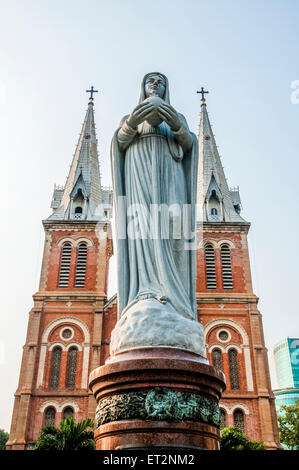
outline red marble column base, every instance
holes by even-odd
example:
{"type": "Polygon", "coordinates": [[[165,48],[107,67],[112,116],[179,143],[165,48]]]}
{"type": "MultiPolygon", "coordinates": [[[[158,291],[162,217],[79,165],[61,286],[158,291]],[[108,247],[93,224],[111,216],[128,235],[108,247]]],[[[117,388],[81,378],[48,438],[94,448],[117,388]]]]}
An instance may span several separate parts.
{"type": "Polygon", "coordinates": [[[215,450],[219,449],[220,432],[217,423],[217,405],[225,386],[225,379],[222,372],[209,365],[206,359],[194,353],[174,348],[147,348],[131,350],[109,358],[105,365],[94,370],[90,375],[90,387],[98,403],[96,418],[97,428],[95,432],[96,446],[97,450],[151,449],[157,447],[165,449],[204,449],[215,450]],[[191,410],[197,410],[193,415],[191,410]]]}

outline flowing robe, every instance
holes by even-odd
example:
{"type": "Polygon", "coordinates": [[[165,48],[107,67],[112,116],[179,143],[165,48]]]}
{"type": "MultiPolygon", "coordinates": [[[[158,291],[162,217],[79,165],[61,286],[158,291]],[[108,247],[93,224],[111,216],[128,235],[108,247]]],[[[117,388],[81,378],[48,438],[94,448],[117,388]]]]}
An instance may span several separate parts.
{"type": "Polygon", "coordinates": [[[137,132],[127,125],[125,116],[113,138],[111,151],[113,180],[116,214],[118,255],[118,308],[119,318],[132,305],[140,300],[153,297],[163,302],[170,302],[179,315],[192,319],[196,318],[195,282],[196,276],[196,249],[188,249],[191,235],[184,238],[183,215],[183,205],[189,205],[189,228],[194,238],[195,234],[195,212],[198,154],[196,136],[190,133],[184,116],[179,114],[182,128],[175,134],[165,122],[154,128],[144,122],[139,126],[137,132]],[[177,141],[184,139],[184,134],[192,135],[192,148],[185,152],[177,141]],[[180,210],[181,220],[178,215],[154,209],[164,204],[180,210]]]}

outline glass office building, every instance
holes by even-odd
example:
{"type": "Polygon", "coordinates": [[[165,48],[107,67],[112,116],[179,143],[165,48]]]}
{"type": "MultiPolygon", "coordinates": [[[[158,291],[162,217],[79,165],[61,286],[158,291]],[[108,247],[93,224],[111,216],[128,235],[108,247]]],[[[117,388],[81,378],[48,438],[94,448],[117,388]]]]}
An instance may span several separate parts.
{"type": "Polygon", "coordinates": [[[299,338],[288,338],[275,345],[274,350],[274,357],[278,388],[274,391],[277,414],[279,412],[281,405],[292,405],[299,397],[299,338]]]}

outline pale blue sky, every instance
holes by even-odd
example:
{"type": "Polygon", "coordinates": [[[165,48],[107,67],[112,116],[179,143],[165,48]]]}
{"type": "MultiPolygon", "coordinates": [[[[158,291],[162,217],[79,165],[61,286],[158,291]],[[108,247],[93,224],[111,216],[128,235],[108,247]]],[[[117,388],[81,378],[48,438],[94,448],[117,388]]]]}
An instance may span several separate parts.
{"type": "MultiPolygon", "coordinates": [[[[0,0],[0,122],[2,175],[1,286],[0,376],[0,428],[9,429],[14,393],[17,386],[22,349],[25,339],[29,311],[32,306],[32,294],[37,290],[43,244],[42,220],[51,214],[50,205],[54,183],[64,184],[87,105],[86,89],[92,84],[101,92],[94,98],[103,185],[111,183],[109,148],[112,135],[121,117],[131,111],[138,99],[140,82],[145,73],[158,70],[169,77],[172,104],[185,115],[192,130],[198,131],[200,100],[195,91],[204,85],[210,92],[207,99],[209,113],[229,185],[239,185],[243,206],[243,217],[252,223],[249,239],[255,292],[259,296],[267,347],[271,351],[274,344],[285,336],[299,337],[297,294],[298,282],[298,191],[299,105],[291,104],[291,83],[299,78],[298,56],[299,4],[298,0],[153,0],[149,2],[106,0],[81,1],[71,0],[0,0]]],[[[112,280],[111,295],[116,286],[112,280]]]]}

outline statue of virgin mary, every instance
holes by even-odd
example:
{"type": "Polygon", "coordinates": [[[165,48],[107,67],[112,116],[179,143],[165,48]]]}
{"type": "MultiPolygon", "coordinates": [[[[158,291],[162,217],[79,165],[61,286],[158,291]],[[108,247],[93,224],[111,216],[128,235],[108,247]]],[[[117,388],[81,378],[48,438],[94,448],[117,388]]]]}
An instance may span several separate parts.
{"type": "Polygon", "coordinates": [[[195,209],[197,182],[198,149],[196,136],[190,132],[185,117],[174,109],[170,104],[168,78],[160,73],[154,72],[145,75],[142,81],[139,103],[132,113],[123,118],[112,140],[111,152],[114,198],[116,214],[118,282],[118,321],[111,337],[110,351],[112,355],[122,351],[134,348],[160,346],[174,347],[193,351],[204,356],[203,327],[197,320],[195,292],[196,272],[196,243],[191,243],[196,231],[195,209]]]}

